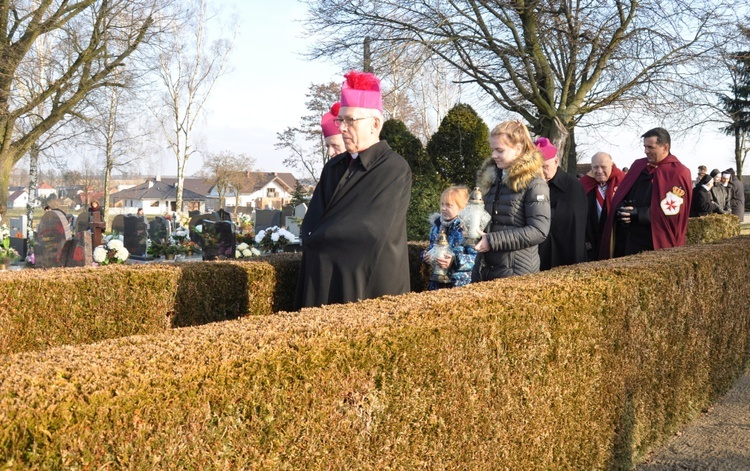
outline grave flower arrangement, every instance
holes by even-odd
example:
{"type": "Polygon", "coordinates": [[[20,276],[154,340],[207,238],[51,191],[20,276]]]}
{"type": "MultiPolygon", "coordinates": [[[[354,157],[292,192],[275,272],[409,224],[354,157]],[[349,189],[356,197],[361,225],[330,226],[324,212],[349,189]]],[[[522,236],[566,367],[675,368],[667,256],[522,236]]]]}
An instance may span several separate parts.
{"type": "Polygon", "coordinates": [[[295,239],[294,235],[286,230],[277,226],[274,226],[258,232],[255,237],[255,241],[264,252],[274,253],[281,250],[295,239]]]}
{"type": "Polygon", "coordinates": [[[241,243],[236,246],[235,259],[248,258],[260,255],[260,251],[256,248],[251,246],[244,242],[241,243]]]}
{"type": "Polygon", "coordinates": [[[11,263],[16,260],[20,257],[17,251],[10,247],[10,231],[8,226],[9,225],[5,224],[0,227],[0,264],[7,264],[11,263]]]}
{"type": "Polygon", "coordinates": [[[105,243],[95,248],[93,252],[93,258],[95,263],[99,265],[122,264],[129,258],[129,251],[124,246],[123,242],[119,236],[108,236],[105,239],[105,243]]]}
{"type": "Polygon", "coordinates": [[[238,213],[237,224],[240,230],[244,233],[249,231],[253,229],[252,217],[250,214],[238,213]]]}

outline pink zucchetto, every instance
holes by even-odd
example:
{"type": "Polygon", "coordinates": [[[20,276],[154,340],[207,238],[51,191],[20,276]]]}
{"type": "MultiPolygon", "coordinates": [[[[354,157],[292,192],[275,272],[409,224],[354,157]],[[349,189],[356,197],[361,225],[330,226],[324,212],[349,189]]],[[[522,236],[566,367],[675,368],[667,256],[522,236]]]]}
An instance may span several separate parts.
{"type": "Polygon", "coordinates": [[[341,134],[338,126],[334,123],[334,119],[338,116],[341,104],[337,102],[333,104],[329,112],[324,114],[321,120],[321,126],[324,138],[335,135],[341,134]]]}
{"type": "Polygon", "coordinates": [[[376,109],[382,112],[382,99],[380,85],[380,81],[374,74],[352,71],[344,75],[346,81],[342,84],[341,99],[341,107],[353,107],[371,109],[376,109]]]}
{"type": "Polygon", "coordinates": [[[537,148],[541,153],[545,161],[546,160],[554,159],[557,155],[557,149],[547,138],[541,137],[536,140],[535,144],[537,148]]]}

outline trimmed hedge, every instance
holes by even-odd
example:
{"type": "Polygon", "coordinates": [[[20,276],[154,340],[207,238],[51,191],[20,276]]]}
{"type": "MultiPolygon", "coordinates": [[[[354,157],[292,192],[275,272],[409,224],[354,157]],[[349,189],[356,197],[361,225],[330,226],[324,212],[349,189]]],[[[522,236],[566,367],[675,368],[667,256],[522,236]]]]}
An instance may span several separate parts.
{"type": "Polygon", "coordinates": [[[728,388],[745,366],[750,350],[750,236],[717,243],[652,252],[616,260],[563,267],[543,273],[432,292],[418,293],[277,315],[255,317],[85,345],[0,357],[0,461],[10,469],[73,468],[203,469],[629,469],[728,388]]]}
{"type": "Polygon", "coordinates": [[[0,339],[0,355],[17,352],[40,350],[54,346],[96,342],[101,340],[139,334],[152,334],[171,328],[232,319],[249,314],[270,314],[274,279],[274,268],[266,263],[249,262],[212,262],[208,263],[121,265],[98,267],[53,269],[0,273],[0,339]]]}
{"type": "Polygon", "coordinates": [[[689,218],[688,223],[688,228],[686,236],[686,241],[687,245],[714,242],[740,235],[740,222],[738,217],[732,214],[712,214],[701,217],[689,218]]]}

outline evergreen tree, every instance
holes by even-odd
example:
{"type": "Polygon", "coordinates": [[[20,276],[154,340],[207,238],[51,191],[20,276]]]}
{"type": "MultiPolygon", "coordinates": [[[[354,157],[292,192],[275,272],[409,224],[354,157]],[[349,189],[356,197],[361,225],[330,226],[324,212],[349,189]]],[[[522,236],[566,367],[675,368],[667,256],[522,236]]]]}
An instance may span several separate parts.
{"type": "Polygon", "coordinates": [[[459,104],[450,110],[442,121],[437,132],[431,138],[427,146],[427,152],[438,174],[446,181],[456,184],[464,184],[470,188],[475,185],[476,175],[484,160],[492,155],[489,143],[489,128],[473,109],[468,104],[459,104]]]}
{"type": "MultiPolygon", "coordinates": [[[[731,123],[721,130],[728,135],[733,136],[735,141],[735,162],[737,169],[737,176],[741,179],[743,166],[748,150],[748,137],[750,133],[750,51],[732,53],[728,55],[728,65],[732,82],[730,86],[730,95],[719,94],[719,101],[731,123]]],[[[739,26],[740,30],[745,39],[750,40],[750,28],[739,26]]]]}
{"type": "Polygon", "coordinates": [[[291,196],[291,201],[290,203],[292,207],[296,207],[300,204],[305,202],[305,194],[303,190],[302,185],[298,180],[291,196]]]}
{"type": "Polygon", "coordinates": [[[407,129],[406,125],[400,120],[390,119],[384,123],[380,138],[387,141],[394,150],[405,158],[412,171],[412,189],[410,203],[407,213],[407,238],[411,241],[420,241],[428,239],[430,230],[429,215],[439,210],[440,194],[446,185],[436,172],[419,139],[407,129]]]}

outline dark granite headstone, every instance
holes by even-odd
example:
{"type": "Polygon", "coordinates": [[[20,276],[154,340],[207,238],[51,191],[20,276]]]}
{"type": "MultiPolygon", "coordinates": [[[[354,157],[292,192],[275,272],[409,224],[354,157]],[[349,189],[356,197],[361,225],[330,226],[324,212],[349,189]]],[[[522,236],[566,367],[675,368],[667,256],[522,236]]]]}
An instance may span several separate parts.
{"type": "Polygon", "coordinates": [[[28,239],[15,237],[10,236],[10,247],[14,249],[18,252],[20,256],[20,260],[24,261],[28,253],[28,239]]]}
{"type": "Polygon", "coordinates": [[[74,232],[76,233],[85,231],[89,230],[90,226],[91,218],[91,213],[87,210],[81,212],[77,217],[74,232]]]}
{"type": "Polygon", "coordinates": [[[294,206],[290,205],[285,205],[287,206],[282,207],[281,214],[281,221],[286,221],[287,216],[288,217],[293,217],[295,212],[295,210],[294,206]]]}
{"type": "Polygon", "coordinates": [[[232,221],[232,214],[222,208],[216,211],[217,219],[219,221],[232,221]]]}
{"type": "Polygon", "coordinates": [[[66,243],[63,252],[64,267],[74,267],[91,266],[93,263],[93,234],[88,231],[77,233],[74,238],[66,243]]]}
{"type": "Polygon", "coordinates": [[[234,224],[230,221],[216,221],[205,220],[203,223],[203,245],[202,249],[203,255],[203,260],[230,259],[235,258],[236,242],[234,224]]]}
{"type": "Polygon", "coordinates": [[[265,229],[275,226],[280,227],[282,226],[281,211],[275,210],[256,210],[255,223],[254,227],[256,234],[265,229]]]}
{"type": "Polygon", "coordinates": [[[112,227],[111,228],[112,232],[116,232],[121,235],[124,233],[124,220],[125,216],[121,214],[119,214],[114,216],[112,223],[112,227]]]}
{"type": "Polygon", "coordinates": [[[148,232],[149,226],[143,217],[132,215],[127,215],[123,217],[123,242],[125,247],[129,252],[131,258],[138,260],[144,260],[148,258],[147,254],[148,232]]]}
{"type": "Polygon", "coordinates": [[[194,215],[190,220],[188,224],[189,234],[190,240],[196,243],[202,247],[203,245],[203,239],[201,234],[195,230],[195,226],[202,225],[204,221],[219,221],[218,217],[216,213],[203,213],[205,214],[194,215]]]}
{"type": "Polygon", "coordinates": [[[171,229],[170,223],[165,217],[158,216],[148,223],[148,237],[152,243],[165,244],[170,241],[171,229]]]}
{"type": "Polygon", "coordinates": [[[67,243],[72,240],[70,229],[65,214],[61,211],[54,209],[49,211],[45,211],[37,227],[37,238],[34,249],[35,266],[42,268],[63,267],[66,261],[65,252],[67,243]]]}

